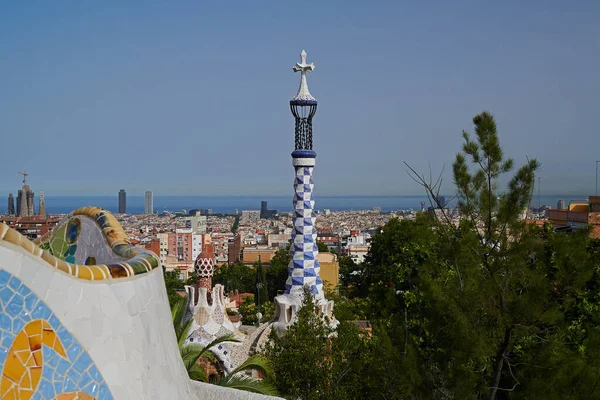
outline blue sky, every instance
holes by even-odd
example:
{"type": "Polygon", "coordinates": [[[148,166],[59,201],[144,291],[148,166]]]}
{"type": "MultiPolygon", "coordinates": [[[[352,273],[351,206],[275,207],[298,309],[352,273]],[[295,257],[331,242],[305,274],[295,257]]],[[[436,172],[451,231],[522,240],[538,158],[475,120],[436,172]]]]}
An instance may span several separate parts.
{"type": "Polygon", "coordinates": [[[450,165],[461,144],[461,129],[472,130],[471,118],[485,108],[496,116],[504,152],[520,164],[528,157],[537,157],[541,163],[542,193],[591,194],[595,187],[595,160],[600,159],[598,126],[600,82],[600,1],[525,1],[482,2],[320,1],[287,2],[281,1],[154,1],[134,2],[112,1],[3,2],[0,8],[0,129],[3,166],[0,170],[0,194],[17,191],[21,183],[17,171],[27,170],[33,191],[49,194],[116,194],[121,187],[136,195],[150,187],[156,194],[273,195],[292,193],[293,173],[290,156],[293,147],[293,120],[287,103],[297,90],[299,76],[291,71],[303,48],[317,68],[308,76],[309,88],[320,104],[314,123],[314,146],[318,154],[315,172],[316,193],[325,195],[416,194],[422,191],[405,173],[404,160],[420,171],[439,170],[446,164],[445,191],[452,192],[450,165]]]}

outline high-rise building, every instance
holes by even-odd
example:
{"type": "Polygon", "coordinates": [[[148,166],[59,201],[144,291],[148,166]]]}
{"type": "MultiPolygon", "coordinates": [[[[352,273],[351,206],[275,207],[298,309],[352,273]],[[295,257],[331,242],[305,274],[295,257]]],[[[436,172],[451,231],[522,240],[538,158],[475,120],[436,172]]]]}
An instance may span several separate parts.
{"type": "Polygon", "coordinates": [[[17,202],[17,216],[23,217],[24,216],[35,216],[34,198],[34,194],[26,183],[26,174],[24,174],[24,177],[22,189],[18,191],[17,202]]]}
{"type": "Polygon", "coordinates": [[[19,189],[17,194],[16,209],[16,215],[19,216],[21,215],[21,205],[22,191],[23,190],[19,189]]]}
{"type": "Polygon", "coordinates": [[[561,200],[558,200],[557,204],[557,208],[560,210],[562,210],[566,209],[565,200],[563,199],[559,199],[561,200]]]}
{"type": "Polygon", "coordinates": [[[119,190],[118,199],[118,213],[121,214],[125,214],[126,212],[126,193],[124,189],[119,190]]]}
{"type": "Polygon", "coordinates": [[[270,218],[276,215],[277,214],[277,210],[270,210],[268,207],[268,202],[266,201],[261,201],[260,219],[261,218],[270,218]]]}
{"type": "Polygon", "coordinates": [[[40,216],[45,217],[46,215],[45,203],[44,192],[40,192],[39,201],[39,214],[40,216]]]}
{"type": "Polygon", "coordinates": [[[153,192],[150,190],[146,190],[145,193],[145,214],[149,215],[153,214],[153,192]]]}
{"type": "MultiPolygon", "coordinates": [[[[30,216],[34,216],[35,214],[35,205],[34,192],[29,189],[26,196],[27,202],[27,215],[30,216]]],[[[28,185],[27,188],[29,188],[28,185]]]]}
{"type": "Polygon", "coordinates": [[[8,206],[7,211],[8,215],[12,216],[15,215],[15,209],[14,198],[12,193],[9,193],[8,198],[8,206]]]}
{"type": "Polygon", "coordinates": [[[333,316],[333,302],[325,299],[323,289],[323,282],[320,276],[320,265],[318,259],[317,233],[315,224],[313,190],[314,186],[312,176],[316,155],[313,149],[313,135],[312,121],[317,109],[317,101],[309,92],[306,78],[306,74],[314,69],[314,65],[306,63],[306,52],[302,50],[300,63],[296,63],[292,70],[301,73],[300,85],[297,94],[290,102],[290,107],[295,120],[295,149],[292,155],[292,164],[295,170],[294,188],[295,192],[293,201],[294,207],[293,219],[292,244],[290,252],[291,260],[288,269],[288,276],[285,286],[285,293],[275,298],[276,312],[274,325],[277,330],[285,330],[296,318],[295,313],[301,306],[305,289],[313,294],[315,303],[321,310],[322,315],[329,317],[333,325],[337,323],[333,316]]]}
{"type": "Polygon", "coordinates": [[[261,201],[261,218],[264,216],[262,216],[268,209],[268,202],[266,201],[261,201]]]}

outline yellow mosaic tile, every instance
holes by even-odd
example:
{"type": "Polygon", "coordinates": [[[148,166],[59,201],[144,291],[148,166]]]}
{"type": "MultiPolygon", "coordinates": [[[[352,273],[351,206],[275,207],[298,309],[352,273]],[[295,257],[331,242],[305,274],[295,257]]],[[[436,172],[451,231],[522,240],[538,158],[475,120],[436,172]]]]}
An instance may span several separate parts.
{"type": "Polygon", "coordinates": [[[7,378],[11,381],[15,383],[21,380],[23,375],[26,371],[26,367],[23,364],[18,356],[11,350],[8,354],[3,371],[3,377],[7,378]]]}
{"type": "Polygon", "coordinates": [[[17,396],[17,389],[14,387],[8,391],[8,392],[3,395],[2,399],[5,400],[20,400],[17,396]]]}
{"type": "Polygon", "coordinates": [[[28,400],[32,397],[33,393],[33,391],[28,389],[20,388],[19,391],[20,400],[28,400]]]}
{"type": "Polygon", "coordinates": [[[23,329],[27,336],[37,335],[41,335],[42,333],[42,320],[39,319],[29,322],[23,329]]]}
{"type": "Polygon", "coordinates": [[[101,280],[106,279],[105,275],[102,269],[98,268],[90,268],[93,278],[91,279],[96,280],[101,280]]]}
{"type": "Polygon", "coordinates": [[[41,379],[42,374],[43,370],[41,366],[34,366],[29,369],[29,370],[31,377],[32,385],[33,387],[37,387],[41,379]]]}
{"type": "Polygon", "coordinates": [[[10,381],[6,380],[3,379],[0,385],[0,398],[5,398],[6,393],[10,390],[13,385],[12,384],[10,381]]]}

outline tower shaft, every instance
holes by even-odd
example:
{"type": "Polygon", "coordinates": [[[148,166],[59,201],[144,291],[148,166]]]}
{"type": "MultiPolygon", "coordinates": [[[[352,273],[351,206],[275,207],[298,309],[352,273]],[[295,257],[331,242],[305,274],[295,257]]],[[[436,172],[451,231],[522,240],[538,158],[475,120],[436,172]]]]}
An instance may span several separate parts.
{"type": "Polygon", "coordinates": [[[295,149],[292,155],[293,165],[295,169],[293,207],[294,205],[292,242],[290,252],[291,259],[288,268],[288,275],[284,294],[275,297],[275,318],[274,327],[278,332],[282,332],[291,324],[295,322],[297,315],[297,310],[302,306],[305,290],[311,293],[316,306],[319,307],[321,315],[328,317],[331,325],[336,326],[337,322],[332,314],[333,308],[333,301],[325,299],[323,289],[323,282],[320,276],[320,265],[318,259],[317,235],[313,193],[314,185],[312,175],[315,164],[316,154],[313,150],[313,137],[312,120],[317,108],[317,101],[310,93],[305,75],[315,69],[313,64],[306,63],[306,51],[301,52],[301,62],[292,67],[295,72],[301,72],[301,79],[300,86],[296,95],[290,102],[291,111],[295,119],[295,149]]]}
{"type": "Polygon", "coordinates": [[[302,295],[305,285],[316,297],[323,298],[323,283],[319,275],[320,269],[318,258],[316,219],[313,214],[314,207],[313,190],[314,186],[312,175],[315,162],[315,158],[304,158],[294,157],[293,162],[295,173],[294,188],[295,192],[293,204],[294,208],[292,242],[290,253],[291,259],[288,270],[285,293],[293,295],[302,295]]]}

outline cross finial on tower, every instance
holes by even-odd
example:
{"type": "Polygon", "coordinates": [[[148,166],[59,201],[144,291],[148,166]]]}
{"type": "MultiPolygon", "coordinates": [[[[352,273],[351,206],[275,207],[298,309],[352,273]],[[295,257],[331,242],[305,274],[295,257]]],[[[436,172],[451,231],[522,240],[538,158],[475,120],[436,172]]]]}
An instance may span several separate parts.
{"type": "Polygon", "coordinates": [[[313,63],[307,64],[306,60],[307,54],[303,49],[301,55],[301,63],[296,63],[293,67],[294,72],[301,72],[301,80],[299,89],[297,95],[292,100],[315,100],[313,96],[309,93],[306,77],[306,73],[313,71],[315,67],[313,63]]]}

